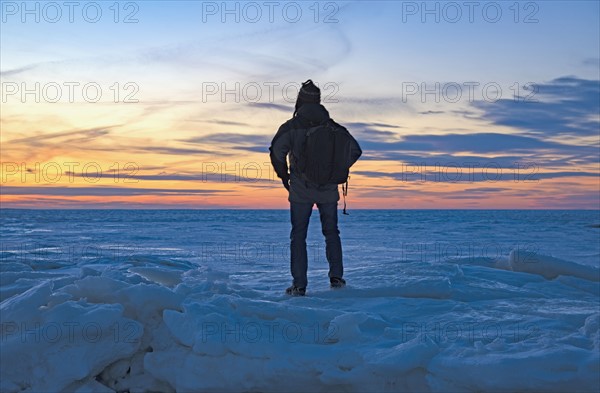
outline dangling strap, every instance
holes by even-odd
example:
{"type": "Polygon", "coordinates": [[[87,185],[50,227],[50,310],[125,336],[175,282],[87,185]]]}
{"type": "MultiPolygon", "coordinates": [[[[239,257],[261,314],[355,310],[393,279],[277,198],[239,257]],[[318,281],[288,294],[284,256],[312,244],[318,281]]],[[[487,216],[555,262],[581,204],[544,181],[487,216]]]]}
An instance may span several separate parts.
{"type": "Polygon", "coordinates": [[[344,203],[343,214],[345,215],[349,215],[346,211],[346,197],[348,192],[349,176],[348,179],[345,184],[342,184],[342,191],[344,203]]]}

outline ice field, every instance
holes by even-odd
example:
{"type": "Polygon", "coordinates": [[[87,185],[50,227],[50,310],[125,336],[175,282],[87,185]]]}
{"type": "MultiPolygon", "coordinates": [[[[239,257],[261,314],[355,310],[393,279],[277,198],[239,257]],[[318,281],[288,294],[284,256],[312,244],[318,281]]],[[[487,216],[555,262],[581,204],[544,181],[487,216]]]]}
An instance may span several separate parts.
{"type": "Polygon", "coordinates": [[[350,210],[350,216],[339,215],[347,287],[341,290],[329,290],[324,244],[316,209],[309,230],[309,284],[306,298],[291,298],[282,293],[289,284],[289,211],[277,210],[1,210],[0,317],[0,388],[1,392],[46,391],[103,392],[117,391],[380,392],[419,391],[447,392],[510,391],[597,391],[600,387],[600,212],[594,211],[425,211],[350,210]]]}

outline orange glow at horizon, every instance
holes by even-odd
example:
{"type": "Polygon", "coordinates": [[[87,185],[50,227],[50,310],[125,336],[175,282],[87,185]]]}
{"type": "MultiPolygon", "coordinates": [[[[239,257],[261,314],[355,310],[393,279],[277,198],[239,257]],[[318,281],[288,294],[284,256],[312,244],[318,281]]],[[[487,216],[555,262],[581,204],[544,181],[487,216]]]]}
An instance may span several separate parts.
{"type": "MultiPolygon", "coordinates": [[[[227,115],[236,105],[195,103],[178,105],[173,112],[158,110],[154,113],[150,104],[64,104],[3,104],[0,141],[2,157],[0,178],[2,207],[26,207],[39,208],[68,207],[235,208],[251,209],[288,208],[287,194],[269,163],[268,144],[278,128],[291,115],[278,110],[248,110],[234,118],[227,115]]],[[[576,175],[527,181],[527,176],[515,180],[515,169],[503,169],[506,178],[494,182],[493,171],[489,181],[454,181],[452,177],[457,169],[438,167],[435,154],[425,159],[427,166],[419,168],[401,160],[365,158],[373,151],[363,147],[363,156],[351,170],[348,207],[359,209],[425,209],[498,208],[507,209],[530,208],[598,208],[598,177],[576,175]],[[431,172],[445,170],[449,176],[443,180],[431,172]]],[[[439,118],[432,122],[418,116],[401,119],[395,116],[379,121],[403,125],[387,137],[395,144],[404,136],[419,134],[436,124],[436,135],[448,134],[439,118]]],[[[571,172],[598,172],[594,166],[581,164],[566,169],[571,172]]],[[[549,173],[566,171],[559,167],[538,168],[540,172],[549,173]]],[[[348,117],[342,124],[363,119],[348,117]]],[[[331,114],[335,119],[338,108],[332,105],[331,114]]],[[[453,155],[459,159],[469,151],[453,155]]],[[[468,168],[461,168],[463,175],[470,173],[468,168]]]]}

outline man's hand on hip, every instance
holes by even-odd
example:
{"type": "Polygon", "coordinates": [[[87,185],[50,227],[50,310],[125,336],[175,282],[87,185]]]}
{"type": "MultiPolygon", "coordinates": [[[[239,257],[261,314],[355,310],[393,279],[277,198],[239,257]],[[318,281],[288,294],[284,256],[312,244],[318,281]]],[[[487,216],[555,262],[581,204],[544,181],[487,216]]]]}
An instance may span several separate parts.
{"type": "Polygon", "coordinates": [[[290,187],[289,182],[290,178],[289,175],[282,177],[282,182],[284,186],[287,190],[288,191],[290,191],[290,187]]]}

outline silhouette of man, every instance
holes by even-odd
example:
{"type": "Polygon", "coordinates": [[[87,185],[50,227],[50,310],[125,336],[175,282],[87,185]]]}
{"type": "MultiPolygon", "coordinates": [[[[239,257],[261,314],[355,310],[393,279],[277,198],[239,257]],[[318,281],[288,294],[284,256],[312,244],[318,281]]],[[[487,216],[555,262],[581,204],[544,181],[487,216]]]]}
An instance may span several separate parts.
{"type": "MultiPolygon", "coordinates": [[[[293,116],[290,120],[281,125],[270,146],[270,159],[276,173],[289,193],[289,197],[292,229],[290,234],[291,272],[293,279],[292,285],[285,290],[287,294],[295,296],[304,296],[307,284],[307,259],[306,240],[309,221],[314,203],[318,207],[322,229],[326,242],[326,256],[329,266],[330,287],[339,289],[347,284],[343,278],[343,264],[342,249],[338,226],[337,203],[340,197],[337,184],[329,184],[319,185],[310,181],[299,171],[294,149],[301,145],[306,135],[306,129],[332,121],[328,112],[320,102],[320,89],[310,80],[303,83],[298,95],[293,116]],[[289,174],[286,158],[289,154],[289,174]]],[[[356,162],[362,153],[358,143],[352,137],[351,156],[351,163],[356,162]]]]}

